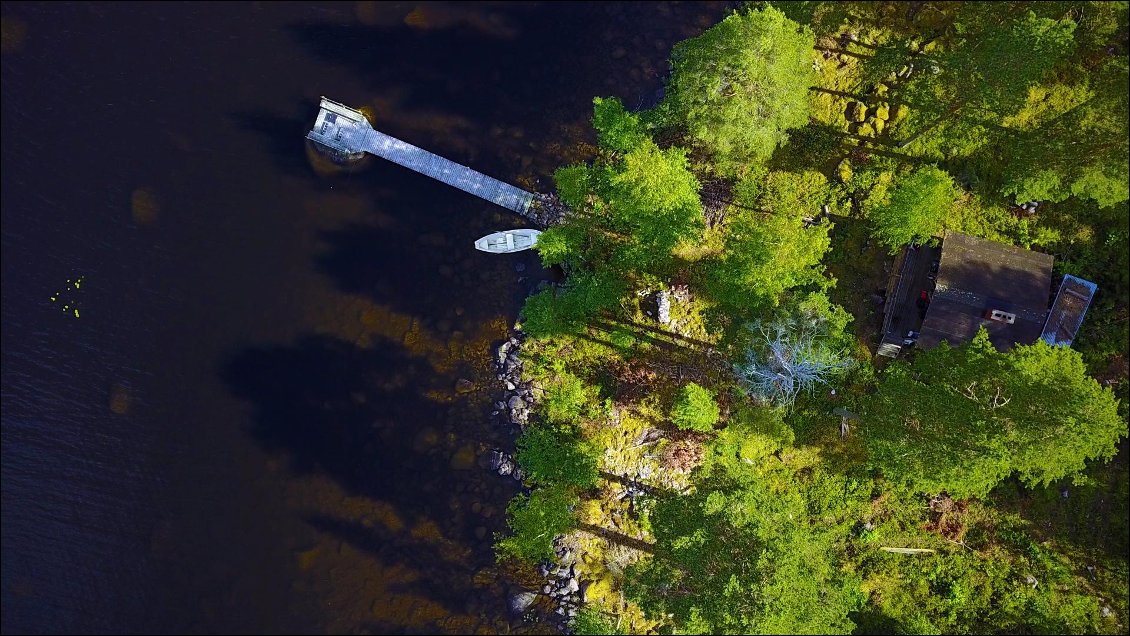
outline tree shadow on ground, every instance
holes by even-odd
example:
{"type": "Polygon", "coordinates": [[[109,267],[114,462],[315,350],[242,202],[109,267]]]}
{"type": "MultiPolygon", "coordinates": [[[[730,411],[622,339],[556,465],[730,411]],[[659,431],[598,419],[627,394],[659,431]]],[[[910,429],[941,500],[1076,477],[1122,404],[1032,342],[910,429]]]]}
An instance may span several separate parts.
{"type": "Polygon", "coordinates": [[[650,554],[655,554],[655,549],[654,545],[619,532],[591,524],[581,523],[577,527],[581,530],[606,539],[610,542],[632,548],[650,554]]]}
{"type": "Polygon", "coordinates": [[[617,474],[602,470],[599,473],[602,478],[625,486],[634,488],[644,492],[651,496],[657,497],[668,496],[673,496],[678,494],[672,490],[651,485],[630,478],[626,476],[617,474]]]}
{"type": "Polygon", "coordinates": [[[603,325],[608,327],[608,323],[624,326],[634,334],[647,334],[654,337],[663,338],[686,349],[708,349],[714,347],[711,343],[688,336],[653,325],[631,320],[616,318],[608,318],[603,325]]]}

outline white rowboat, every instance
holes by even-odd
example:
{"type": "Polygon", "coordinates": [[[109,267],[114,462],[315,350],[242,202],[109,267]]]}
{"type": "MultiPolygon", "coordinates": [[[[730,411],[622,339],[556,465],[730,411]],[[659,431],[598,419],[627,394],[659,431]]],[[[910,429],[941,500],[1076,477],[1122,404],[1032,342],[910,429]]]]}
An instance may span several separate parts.
{"type": "Polygon", "coordinates": [[[533,229],[515,229],[489,234],[475,241],[475,248],[481,251],[499,254],[516,252],[526,250],[536,245],[540,231],[533,229]]]}

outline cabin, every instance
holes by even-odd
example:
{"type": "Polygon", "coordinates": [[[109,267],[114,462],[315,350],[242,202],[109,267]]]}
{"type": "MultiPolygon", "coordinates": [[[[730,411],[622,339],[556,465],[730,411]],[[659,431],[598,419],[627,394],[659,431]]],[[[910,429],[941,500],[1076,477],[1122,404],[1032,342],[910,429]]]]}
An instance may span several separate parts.
{"type": "Polygon", "coordinates": [[[922,253],[923,247],[911,246],[900,255],[889,289],[882,340],[877,353],[896,358],[905,346],[929,349],[944,341],[955,346],[971,341],[981,327],[986,328],[990,340],[998,350],[1005,351],[1017,344],[1033,344],[1039,337],[1052,344],[1069,345],[1073,340],[1096,288],[1095,284],[1066,275],[1050,313],[1053,256],[954,232],[947,232],[935,253],[922,253]]]}
{"type": "Polygon", "coordinates": [[[932,297],[917,343],[917,347],[930,348],[945,340],[954,346],[970,341],[982,325],[987,329],[990,340],[998,350],[1007,350],[1015,344],[1031,344],[1040,336],[1047,316],[1054,258],[1050,255],[948,231],[942,245],[940,264],[932,297]]]}

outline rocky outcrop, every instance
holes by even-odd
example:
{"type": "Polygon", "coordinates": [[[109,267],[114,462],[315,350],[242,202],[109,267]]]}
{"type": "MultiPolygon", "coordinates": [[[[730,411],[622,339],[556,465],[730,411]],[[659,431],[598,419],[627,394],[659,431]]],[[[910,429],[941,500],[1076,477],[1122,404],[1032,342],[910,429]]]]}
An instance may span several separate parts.
{"type": "Polygon", "coordinates": [[[525,216],[542,228],[546,228],[561,224],[569,212],[569,207],[554,194],[543,194],[537,193],[525,216]]]}

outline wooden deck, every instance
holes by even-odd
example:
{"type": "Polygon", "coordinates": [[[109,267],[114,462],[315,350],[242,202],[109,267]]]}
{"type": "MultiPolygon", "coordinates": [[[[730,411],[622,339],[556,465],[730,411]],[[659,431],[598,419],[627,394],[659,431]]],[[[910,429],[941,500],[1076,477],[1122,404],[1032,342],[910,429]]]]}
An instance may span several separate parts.
{"type": "Polygon", "coordinates": [[[523,215],[527,214],[535,195],[531,193],[373,129],[362,113],[323,97],[319,114],[314,127],[306,137],[344,156],[367,152],[403,166],[523,215]]]}
{"type": "Polygon", "coordinates": [[[477,171],[375,130],[370,129],[364,140],[363,150],[435,179],[523,215],[527,212],[534,197],[531,193],[483,174],[477,171]]]}

